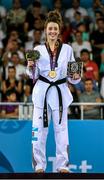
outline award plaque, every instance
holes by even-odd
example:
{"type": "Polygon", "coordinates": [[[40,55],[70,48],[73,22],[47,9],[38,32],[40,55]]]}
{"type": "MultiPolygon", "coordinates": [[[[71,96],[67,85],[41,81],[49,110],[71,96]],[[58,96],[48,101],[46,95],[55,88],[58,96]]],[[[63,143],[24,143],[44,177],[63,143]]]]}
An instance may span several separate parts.
{"type": "Polygon", "coordinates": [[[27,50],[25,53],[25,57],[27,61],[31,61],[30,60],[35,62],[36,61],[40,58],[40,52],[37,50],[27,50]]]}
{"type": "Polygon", "coordinates": [[[70,62],[68,63],[67,74],[69,76],[73,76],[74,73],[76,73],[80,75],[82,78],[83,68],[83,62],[79,59],[81,58],[76,58],[76,61],[70,62]]]}

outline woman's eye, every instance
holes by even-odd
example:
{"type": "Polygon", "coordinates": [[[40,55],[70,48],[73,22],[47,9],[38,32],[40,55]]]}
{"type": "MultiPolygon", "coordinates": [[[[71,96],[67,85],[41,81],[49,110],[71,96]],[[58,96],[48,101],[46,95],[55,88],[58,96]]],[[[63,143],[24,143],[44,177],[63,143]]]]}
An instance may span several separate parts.
{"type": "Polygon", "coordinates": [[[54,30],[57,31],[57,27],[54,27],[54,30]]]}
{"type": "Polygon", "coordinates": [[[49,30],[52,30],[52,27],[49,27],[49,30]]]}
{"type": "Polygon", "coordinates": [[[54,29],[56,31],[57,31],[57,27],[51,28],[53,27],[49,27],[49,29],[50,31],[54,29]]]}

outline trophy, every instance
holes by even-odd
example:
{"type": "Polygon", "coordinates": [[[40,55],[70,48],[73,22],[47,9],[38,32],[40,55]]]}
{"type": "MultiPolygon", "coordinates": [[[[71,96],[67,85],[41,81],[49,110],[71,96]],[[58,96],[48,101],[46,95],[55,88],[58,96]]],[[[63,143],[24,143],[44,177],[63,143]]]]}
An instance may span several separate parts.
{"type": "Polygon", "coordinates": [[[27,61],[31,61],[29,60],[34,61],[34,64],[40,57],[40,52],[37,50],[27,50],[25,53],[25,57],[27,61]]]}
{"type": "Polygon", "coordinates": [[[71,77],[72,77],[74,73],[76,73],[80,75],[80,77],[82,77],[83,71],[83,63],[79,57],[78,56],[75,60],[77,61],[69,62],[68,61],[67,75],[71,77]]]}

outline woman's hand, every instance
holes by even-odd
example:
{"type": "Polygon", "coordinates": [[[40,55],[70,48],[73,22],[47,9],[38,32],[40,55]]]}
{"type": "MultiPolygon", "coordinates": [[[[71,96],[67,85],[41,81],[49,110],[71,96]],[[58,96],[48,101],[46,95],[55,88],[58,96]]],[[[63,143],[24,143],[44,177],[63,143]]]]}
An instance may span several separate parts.
{"type": "Polygon", "coordinates": [[[32,68],[34,65],[34,61],[30,60],[28,61],[27,62],[27,67],[32,68]]]}
{"type": "Polygon", "coordinates": [[[77,80],[81,78],[80,75],[81,74],[75,73],[74,73],[71,78],[74,80],[77,80]]]}

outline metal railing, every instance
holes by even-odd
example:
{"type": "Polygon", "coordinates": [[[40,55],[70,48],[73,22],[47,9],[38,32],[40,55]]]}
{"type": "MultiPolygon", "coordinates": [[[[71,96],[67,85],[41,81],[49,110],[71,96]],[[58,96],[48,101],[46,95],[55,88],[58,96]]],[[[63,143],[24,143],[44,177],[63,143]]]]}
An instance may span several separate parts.
{"type": "Polygon", "coordinates": [[[72,103],[71,106],[79,106],[81,111],[81,117],[80,115],[81,118],[79,119],[83,120],[84,118],[84,106],[87,106],[85,105],[89,106],[93,105],[94,107],[94,105],[100,108],[100,117],[102,120],[104,115],[102,114],[104,114],[103,110],[104,106],[104,103],[103,102],[99,103],[94,102],[90,103],[83,103],[85,102],[81,103],[83,102],[79,102],[77,103],[72,103]]]}
{"type": "MultiPolygon", "coordinates": [[[[19,110],[19,114],[18,119],[20,120],[24,119],[28,119],[32,120],[33,110],[33,103],[17,102],[14,103],[10,102],[0,102],[0,106],[11,105],[18,106],[19,110]]],[[[100,109],[100,117],[102,120],[104,115],[103,108],[104,110],[104,105],[103,101],[102,103],[85,103],[80,102],[76,103],[72,103],[69,107],[69,108],[73,106],[81,107],[80,108],[80,119],[83,120],[84,118],[84,106],[88,105],[87,106],[93,105],[94,107],[94,105],[99,107],[100,109]]]]}

